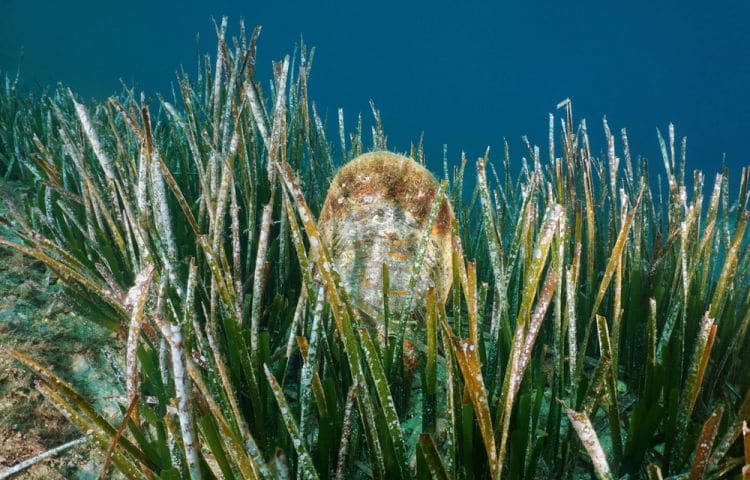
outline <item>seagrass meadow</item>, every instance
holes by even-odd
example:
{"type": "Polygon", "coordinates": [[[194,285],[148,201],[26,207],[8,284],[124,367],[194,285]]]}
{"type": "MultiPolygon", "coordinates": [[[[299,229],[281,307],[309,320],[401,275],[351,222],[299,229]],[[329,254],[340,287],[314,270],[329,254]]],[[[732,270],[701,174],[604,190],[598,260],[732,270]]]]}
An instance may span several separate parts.
{"type": "MultiPolygon", "coordinates": [[[[340,166],[363,153],[389,148],[378,110],[372,106],[373,127],[365,133],[361,117],[321,118],[306,88],[314,54],[302,44],[294,55],[274,64],[272,80],[254,78],[258,29],[229,38],[226,18],[219,24],[216,58],[203,57],[194,77],[182,72],[169,96],[147,99],[128,88],[104,102],[86,102],[61,86],[39,96],[23,95],[8,76],[0,93],[0,167],[6,176],[35,189],[24,205],[9,204],[0,244],[41,261],[63,284],[78,313],[116,333],[123,351],[119,421],[110,422],[55,371],[18,350],[5,351],[38,376],[37,388],[79,429],[89,447],[105,454],[100,478],[164,479],[377,478],[603,478],[750,478],[750,341],[750,254],[747,236],[749,171],[686,172],[686,142],[676,137],[673,127],[655,137],[663,153],[657,168],[631,152],[626,132],[575,121],[570,101],[563,101],[549,119],[549,137],[542,148],[524,138],[520,148],[450,159],[447,152],[424,234],[426,239],[444,198],[452,203],[452,287],[445,302],[431,290],[418,310],[383,308],[388,333],[382,341],[366,325],[347,295],[316,222],[332,178],[340,166]],[[405,339],[417,358],[405,367],[405,339]]],[[[425,165],[421,144],[406,154],[425,165]]],[[[410,285],[392,286],[409,290],[422,267],[417,256],[410,285]]],[[[387,280],[381,294],[387,308],[390,293],[387,280]]]]}

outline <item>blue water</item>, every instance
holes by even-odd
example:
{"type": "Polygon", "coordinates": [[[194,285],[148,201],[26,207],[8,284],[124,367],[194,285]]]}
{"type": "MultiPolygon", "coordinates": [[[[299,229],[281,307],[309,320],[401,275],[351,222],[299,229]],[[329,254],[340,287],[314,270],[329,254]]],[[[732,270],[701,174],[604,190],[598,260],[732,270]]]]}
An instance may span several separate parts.
{"type": "Polygon", "coordinates": [[[150,94],[169,91],[179,65],[195,71],[197,33],[201,50],[213,54],[215,45],[211,16],[229,15],[234,34],[240,18],[263,27],[259,48],[260,78],[270,79],[270,63],[292,50],[302,34],[306,43],[317,48],[310,88],[320,113],[328,112],[330,132],[335,133],[336,108],[344,107],[349,127],[353,127],[357,111],[369,118],[368,100],[373,99],[381,111],[391,148],[406,151],[424,130],[426,151],[431,165],[438,166],[445,142],[453,160],[463,148],[472,160],[491,144],[498,159],[503,136],[507,138],[516,154],[525,153],[519,138],[526,133],[546,150],[547,116],[564,97],[572,98],[576,117],[587,117],[595,146],[602,147],[601,118],[606,114],[613,129],[628,128],[633,150],[661,166],[655,131],[674,121],[679,135],[688,135],[688,167],[714,171],[721,166],[723,153],[735,182],[741,166],[750,164],[747,152],[750,133],[750,4],[747,0],[701,2],[653,1],[493,2],[423,2],[308,2],[252,1],[238,2],[80,1],[0,0],[0,70],[16,73],[22,48],[21,77],[27,89],[62,82],[83,96],[105,97],[120,89],[119,78],[150,94]]]}

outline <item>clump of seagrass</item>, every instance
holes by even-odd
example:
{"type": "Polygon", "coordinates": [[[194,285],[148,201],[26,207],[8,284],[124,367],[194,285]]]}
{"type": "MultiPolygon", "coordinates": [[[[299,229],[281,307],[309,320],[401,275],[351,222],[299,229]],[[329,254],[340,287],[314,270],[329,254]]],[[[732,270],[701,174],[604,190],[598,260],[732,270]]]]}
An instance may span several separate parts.
{"type": "MultiPolygon", "coordinates": [[[[0,88],[0,145],[20,145],[0,155],[0,167],[18,173],[40,191],[0,225],[0,244],[35,257],[61,278],[80,313],[131,339],[129,371],[133,374],[122,420],[113,425],[58,375],[18,351],[8,352],[40,378],[38,389],[104,452],[110,452],[112,468],[129,479],[418,478],[471,479],[604,478],[725,478],[750,468],[750,454],[743,456],[750,434],[743,426],[750,418],[750,237],[750,168],[743,169],[733,194],[726,169],[712,178],[686,170],[686,143],[678,144],[673,127],[658,137],[668,191],[653,180],[645,160],[632,154],[624,129],[618,139],[604,121],[605,155],[593,155],[586,121],[574,122],[570,101],[561,102],[559,123],[551,114],[546,151],[525,139],[520,175],[513,177],[511,147],[506,146],[499,173],[488,153],[474,163],[463,155],[450,174],[447,151],[440,185],[415,162],[388,153],[379,114],[374,108],[373,143],[365,145],[361,118],[349,132],[340,109],[337,142],[331,142],[306,88],[313,54],[301,46],[298,62],[276,62],[270,95],[254,77],[257,30],[226,42],[223,18],[214,67],[202,60],[198,80],[179,76],[180,97],[160,103],[166,115],[149,116],[149,106],[130,91],[105,103],[80,103],[64,88],[19,110],[10,87],[0,88]],[[385,324],[400,320],[390,345],[377,345],[361,317],[378,322],[383,303],[385,324]],[[404,215],[401,220],[383,215],[404,238],[383,238],[374,217],[378,203],[404,215]],[[426,319],[417,339],[405,325],[424,300],[426,319]],[[412,370],[407,370],[408,340],[423,341],[412,370]],[[471,193],[463,188],[475,166],[477,181],[471,193]],[[347,251],[371,253],[347,264],[347,251]]],[[[410,155],[423,164],[422,148],[410,155]]]]}
{"type": "Polygon", "coordinates": [[[332,262],[352,303],[366,319],[383,328],[384,302],[388,301],[387,310],[392,312],[415,311],[422,308],[428,289],[434,288],[439,299],[444,302],[452,284],[451,245],[451,224],[453,213],[449,200],[441,197],[439,185],[428,169],[407,157],[383,151],[364,154],[349,162],[338,171],[329,188],[319,220],[321,233],[330,250],[332,262]],[[386,300],[383,294],[383,288],[387,288],[386,300]]]}

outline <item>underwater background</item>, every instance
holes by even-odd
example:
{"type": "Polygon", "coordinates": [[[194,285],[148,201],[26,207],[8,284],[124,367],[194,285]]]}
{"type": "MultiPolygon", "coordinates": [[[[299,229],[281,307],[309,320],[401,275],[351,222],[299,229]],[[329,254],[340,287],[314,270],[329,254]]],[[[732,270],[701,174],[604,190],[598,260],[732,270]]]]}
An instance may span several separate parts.
{"type": "MultiPolygon", "coordinates": [[[[320,115],[334,127],[337,107],[352,115],[361,111],[368,123],[370,98],[381,111],[392,149],[407,151],[423,131],[427,161],[433,171],[438,171],[444,143],[448,145],[449,158],[455,159],[462,148],[472,160],[490,144],[498,155],[505,136],[514,151],[522,150],[521,135],[538,144],[546,139],[547,116],[563,98],[571,97],[577,118],[586,117],[598,141],[604,114],[614,129],[627,128],[635,153],[647,156],[662,174],[655,129],[674,121],[678,136],[688,136],[688,173],[694,168],[718,169],[724,158],[734,175],[748,162],[746,141],[750,127],[750,1],[645,1],[615,2],[587,1],[433,2],[387,1],[374,2],[238,1],[209,2],[0,0],[0,70],[14,73],[20,64],[22,84],[31,89],[61,82],[82,96],[103,99],[121,90],[120,79],[150,97],[171,91],[180,64],[194,76],[198,50],[214,54],[215,34],[210,18],[228,15],[232,32],[243,17],[249,27],[263,25],[259,45],[258,78],[270,79],[270,64],[292,51],[300,39],[317,50],[310,85],[320,115]]],[[[603,146],[595,140],[595,152],[603,146]]]]}
{"type": "Polygon", "coordinates": [[[750,4],[743,2],[398,3],[196,2],[45,2],[0,0],[0,479],[211,479],[498,479],[750,480],[750,168],[745,146],[750,124],[750,4]]]}

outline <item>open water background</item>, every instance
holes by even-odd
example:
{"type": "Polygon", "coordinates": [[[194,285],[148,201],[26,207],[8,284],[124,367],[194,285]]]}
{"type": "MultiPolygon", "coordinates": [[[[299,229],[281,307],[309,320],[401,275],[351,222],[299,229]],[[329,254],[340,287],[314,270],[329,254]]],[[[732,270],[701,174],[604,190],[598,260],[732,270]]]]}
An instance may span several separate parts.
{"type": "Polygon", "coordinates": [[[14,75],[20,63],[23,86],[32,90],[61,81],[82,96],[104,98],[120,90],[120,79],[154,98],[156,92],[168,93],[180,65],[194,73],[197,49],[215,54],[215,38],[211,17],[230,16],[230,33],[237,33],[239,19],[264,26],[259,45],[260,79],[271,79],[270,63],[291,52],[301,37],[316,50],[310,88],[320,113],[327,114],[329,131],[334,135],[337,107],[344,107],[348,128],[353,127],[359,111],[370,121],[368,101],[372,98],[382,113],[390,148],[403,151],[424,132],[428,163],[439,172],[444,143],[454,163],[463,148],[472,161],[490,145],[499,161],[503,137],[509,140],[515,158],[525,153],[520,138],[524,133],[546,153],[548,116],[560,100],[571,97],[576,117],[586,116],[596,151],[604,148],[601,120],[605,114],[615,132],[627,126],[633,151],[644,155],[662,171],[655,128],[665,133],[669,121],[676,123],[678,136],[688,136],[688,168],[704,168],[711,176],[721,166],[724,153],[736,186],[740,166],[750,164],[750,2],[746,0],[613,2],[584,0],[569,1],[441,2],[381,1],[377,2],[207,1],[98,1],[0,0],[0,70],[14,75]]]}

